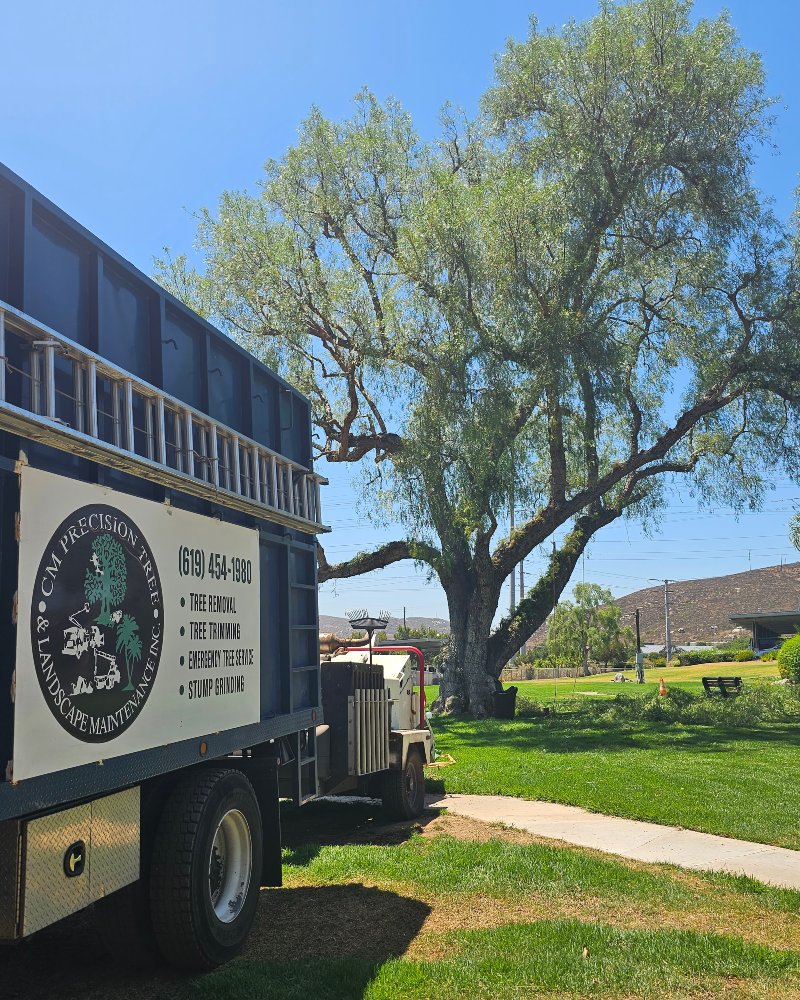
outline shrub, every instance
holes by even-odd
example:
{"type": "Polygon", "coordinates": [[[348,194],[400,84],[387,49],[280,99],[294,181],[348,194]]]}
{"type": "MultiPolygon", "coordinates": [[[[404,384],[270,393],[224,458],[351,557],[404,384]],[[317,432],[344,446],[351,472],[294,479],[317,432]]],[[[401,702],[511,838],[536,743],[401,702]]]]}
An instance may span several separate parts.
{"type": "Polygon", "coordinates": [[[440,632],[434,629],[426,627],[409,627],[399,626],[395,631],[394,636],[395,640],[408,640],[416,638],[445,639],[449,639],[451,634],[440,632]]]}
{"type": "Polygon", "coordinates": [[[516,716],[522,718],[542,718],[550,716],[553,710],[549,705],[545,705],[524,695],[518,694],[516,698],[516,716]]]}
{"type": "Polygon", "coordinates": [[[656,656],[651,658],[650,663],[652,669],[665,669],[667,666],[667,659],[663,656],[656,656]]]}
{"type": "Polygon", "coordinates": [[[800,634],[787,640],[782,646],[778,654],[778,664],[781,677],[796,682],[800,681],[800,634]]]}
{"type": "Polygon", "coordinates": [[[681,651],[678,657],[681,666],[707,664],[733,661],[744,662],[754,658],[749,646],[745,648],[746,640],[734,640],[723,646],[711,649],[681,651]]]}
{"type": "Polygon", "coordinates": [[[779,650],[770,650],[762,654],[760,658],[762,662],[772,662],[778,659],[779,650]]]}
{"type": "Polygon", "coordinates": [[[654,695],[643,697],[620,694],[611,701],[593,704],[586,701],[576,709],[585,715],[590,713],[602,721],[615,724],[638,721],[653,723],[739,727],[751,727],[774,722],[797,723],[800,719],[800,699],[796,688],[766,683],[755,683],[744,688],[741,694],[734,698],[710,698],[704,695],[696,695],[679,688],[668,688],[667,696],[654,695]]]}

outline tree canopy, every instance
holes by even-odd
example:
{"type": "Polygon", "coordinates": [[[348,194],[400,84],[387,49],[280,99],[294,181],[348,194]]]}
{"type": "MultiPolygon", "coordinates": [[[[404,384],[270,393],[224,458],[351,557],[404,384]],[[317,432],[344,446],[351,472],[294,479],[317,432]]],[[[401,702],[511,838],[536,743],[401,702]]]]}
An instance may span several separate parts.
{"type": "Polygon", "coordinates": [[[439,138],[422,143],[399,103],[359,94],[353,118],[335,124],[313,109],[296,144],[280,161],[268,161],[258,193],[225,192],[216,213],[202,212],[198,231],[203,273],[190,269],[184,256],[159,262],[159,280],[283,373],[312,399],[320,458],[369,466],[376,510],[399,529],[397,540],[333,566],[320,549],[320,580],[351,576],[409,558],[428,565],[447,595],[455,652],[442,692],[479,714],[488,710],[493,679],[553,608],[593,534],[622,515],[653,519],[678,476],[701,496],[739,506],[758,503],[765,486],[764,470],[787,466],[797,446],[798,326],[797,235],[773,216],[751,180],[753,158],[770,133],[761,59],[741,48],[727,17],[694,22],[688,1],[644,0],[626,4],[602,3],[594,19],[542,33],[533,18],[528,40],[509,43],[475,122],[445,108],[439,138]],[[492,630],[502,585],[518,561],[557,536],[547,568],[508,617],[492,630]],[[525,514],[511,533],[505,528],[511,493],[525,514]]]}
{"type": "Polygon", "coordinates": [[[558,603],[548,621],[547,643],[548,653],[557,663],[582,670],[583,675],[588,675],[590,659],[607,665],[613,660],[626,658],[633,645],[631,629],[622,625],[622,610],[615,604],[610,591],[598,585],[581,582],[575,585],[573,592],[574,601],[565,600],[558,603]]]}

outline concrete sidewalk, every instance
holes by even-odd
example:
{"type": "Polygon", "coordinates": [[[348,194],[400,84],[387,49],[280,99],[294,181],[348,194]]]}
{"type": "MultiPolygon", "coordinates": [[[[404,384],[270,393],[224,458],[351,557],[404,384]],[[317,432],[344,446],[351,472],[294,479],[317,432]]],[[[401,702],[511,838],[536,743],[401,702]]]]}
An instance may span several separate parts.
{"type": "Polygon", "coordinates": [[[452,813],[489,823],[498,822],[525,830],[540,836],[645,862],[668,863],[687,868],[742,874],[776,886],[800,890],[800,852],[683,829],[592,813],[577,807],[538,801],[528,801],[512,797],[448,794],[427,796],[427,806],[447,808],[452,813]]]}

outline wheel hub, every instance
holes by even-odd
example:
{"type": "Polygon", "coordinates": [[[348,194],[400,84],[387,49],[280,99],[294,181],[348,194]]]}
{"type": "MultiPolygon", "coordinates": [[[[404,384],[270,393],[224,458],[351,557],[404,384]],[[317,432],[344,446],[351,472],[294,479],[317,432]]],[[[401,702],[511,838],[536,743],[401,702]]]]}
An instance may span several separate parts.
{"type": "Polygon", "coordinates": [[[218,919],[224,923],[230,923],[237,917],[243,906],[252,876],[252,840],[249,826],[243,813],[237,809],[231,809],[222,816],[213,839],[208,866],[208,883],[211,906],[218,919]]]}

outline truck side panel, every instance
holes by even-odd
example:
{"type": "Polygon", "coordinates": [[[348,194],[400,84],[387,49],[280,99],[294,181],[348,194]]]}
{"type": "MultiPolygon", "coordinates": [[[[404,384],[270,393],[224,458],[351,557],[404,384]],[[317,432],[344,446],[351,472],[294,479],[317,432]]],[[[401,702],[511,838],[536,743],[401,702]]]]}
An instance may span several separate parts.
{"type": "MultiPolygon", "coordinates": [[[[200,499],[10,433],[0,432],[0,639],[6,652],[0,661],[0,820],[40,811],[113,791],[196,762],[288,736],[313,727],[320,712],[316,597],[316,562],[313,536],[225,507],[212,499],[200,499]],[[159,750],[147,750],[106,761],[103,766],[85,765],[15,783],[5,780],[13,745],[12,691],[16,637],[14,602],[17,585],[17,547],[14,523],[19,510],[19,480],[15,466],[22,454],[33,467],[160,503],[208,516],[210,533],[216,519],[258,530],[263,599],[260,620],[261,675],[259,721],[233,730],[207,733],[203,739],[178,739],[159,750]]],[[[303,466],[311,468],[311,427],[309,401],[238,345],[197,316],[0,163],[0,299],[134,374],[303,466]]],[[[28,359],[10,337],[6,373],[10,397],[30,407],[34,385],[28,359]]],[[[56,419],[73,427],[77,412],[69,367],[55,356],[56,419]]],[[[112,402],[108,388],[98,379],[99,421],[111,419],[112,402]]],[[[137,435],[143,421],[134,413],[137,435]]]]}

